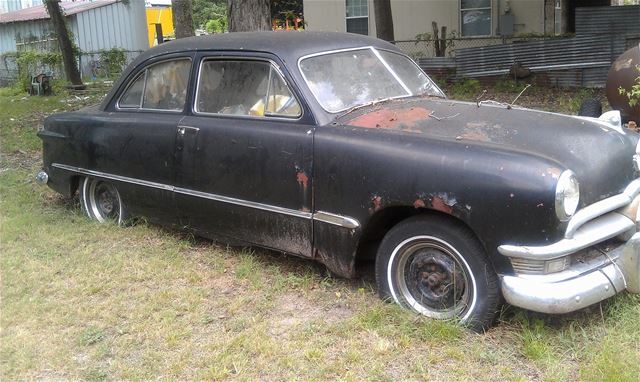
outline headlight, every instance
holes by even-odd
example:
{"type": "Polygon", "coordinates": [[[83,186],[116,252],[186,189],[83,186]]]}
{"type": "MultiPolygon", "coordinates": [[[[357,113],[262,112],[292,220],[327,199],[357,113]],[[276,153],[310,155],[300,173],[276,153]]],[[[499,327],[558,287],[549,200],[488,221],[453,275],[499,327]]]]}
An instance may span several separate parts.
{"type": "Polygon", "coordinates": [[[555,195],[555,208],[557,216],[561,221],[566,221],[575,213],[579,202],[579,183],[574,173],[570,170],[565,170],[560,176],[557,183],[555,195]]]}

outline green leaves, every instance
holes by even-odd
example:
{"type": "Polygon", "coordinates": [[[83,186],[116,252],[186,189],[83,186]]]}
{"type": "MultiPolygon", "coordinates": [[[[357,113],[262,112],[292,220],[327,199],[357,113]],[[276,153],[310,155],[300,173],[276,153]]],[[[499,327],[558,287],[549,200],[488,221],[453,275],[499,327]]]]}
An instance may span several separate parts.
{"type": "MultiPolygon", "coordinates": [[[[621,85],[618,89],[620,95],[624,95],[628,98],[628,102],[631,107],[636,106],[640,100],[640,76],[637,76],[630,90],[625,89],[621,85]]],[[[636,70],[640,73],[640,65],[636,65],[636,70]]]]}

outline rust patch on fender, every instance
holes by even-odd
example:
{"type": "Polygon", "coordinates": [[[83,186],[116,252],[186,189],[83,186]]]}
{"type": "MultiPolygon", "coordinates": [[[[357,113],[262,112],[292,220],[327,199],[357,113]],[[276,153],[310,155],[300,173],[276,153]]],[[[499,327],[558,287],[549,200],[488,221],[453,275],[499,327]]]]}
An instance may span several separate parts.
{"type": "Polygon", "coordinates": [[[355,118],[348,123],[351,125],[366,128],[395,129],[404,127],[408,130],[414,132],[420,132],[420,131],[412,129],[418,122],[428,120],[432,111],[421,107],[393,109],[385,108],[361,115],[355,118]]]}
{"type": "Polygon", "coordinates": [[[417,208],[422,208],[426,207],[425,203],[422,199],[418,198],[420,199],[416,199],[413,204],[414,208],[419,209],[417,208]]]}
{"type": "Polygon", "coordinates": [[[306,189],[308,186],[308,177],[304,171],[298,171],[296,175],[296,178],[299,185],[306,189]]]}
{"type": "Polygon", "coordinates": [[[371,206],[370,211],[371,213],[375,212],[381,209],[382,205],[382,197],[380,196],[374,196],[371,201],[372,208],[371,206]]]}
{"type": "Polygon", "coordinates": [[[446,203],[442,198],[438,196],[434,196],[432,200],[432,207],[436,210],[449,214],[452,214],[453,210],[453,208],[447,204],[446,203]]]}
{"type": "Polygon", "coordinates": [[[453,214],[453,207],[458,203],[455,197],[450,195],[446,193],[439,193],[436,195],[432,196],[431,201],[431,207],[434,209],[447,214],[453,214]]]}
{"type": "MultiPolygon", "coordinates": [[[[488,142],[491,140],[487,132],[487,128],[489,128],[488,123],[484,122],[470,122],[466,124],[465,132],[460,135],[456,137],[456,140],[462,140],[462,139],[474,141],[488,142]]],[[[493,126],[498,129],[502,126],[498,125],[493,126]]]]}

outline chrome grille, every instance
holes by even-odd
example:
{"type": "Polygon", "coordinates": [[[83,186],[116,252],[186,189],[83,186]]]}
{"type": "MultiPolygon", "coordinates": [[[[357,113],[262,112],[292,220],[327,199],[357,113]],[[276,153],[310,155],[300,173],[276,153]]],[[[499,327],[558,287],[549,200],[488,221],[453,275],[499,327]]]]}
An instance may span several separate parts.
{"type": "Polygon", "coordinates": [[[541,260],[533,260],[518,258],[510,258],[514,271],[518,274],[544,274],[545,262],[541,260]]]}

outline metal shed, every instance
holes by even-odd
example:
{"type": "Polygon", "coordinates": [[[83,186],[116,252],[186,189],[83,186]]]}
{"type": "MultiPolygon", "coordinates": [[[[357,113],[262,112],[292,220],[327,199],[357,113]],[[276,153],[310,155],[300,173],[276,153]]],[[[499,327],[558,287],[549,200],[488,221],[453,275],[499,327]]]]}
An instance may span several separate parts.
{"type": "MultiPolygon", "coordinates": [[[[78,48],[84,53],[81,59],[81,69],[85,75],[91,55],[101,50],[108,50],[114,48],[124,49],[132,56],[148,48],[145,6],[143,1],[133,0],[126,2],[119,0],[96,0],[92,1],[60,2],[64,12],[78,48]]],[[[0,14],[0,56],[6,53],[24,50],[47,50],[57,45],[45,6],[41,5],[16,11],[0,14]]]]}

